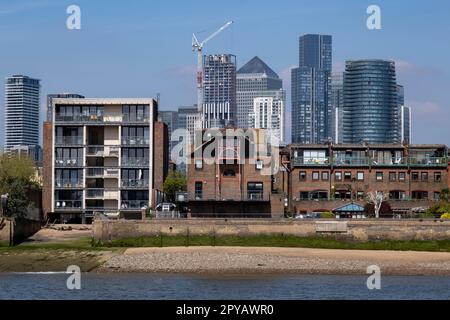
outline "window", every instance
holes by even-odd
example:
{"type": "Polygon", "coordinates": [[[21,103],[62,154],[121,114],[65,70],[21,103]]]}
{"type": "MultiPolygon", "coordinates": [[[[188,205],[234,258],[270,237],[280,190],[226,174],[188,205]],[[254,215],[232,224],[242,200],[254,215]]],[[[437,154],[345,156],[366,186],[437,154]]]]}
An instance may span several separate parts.
{"type": "Polygon", "coordinates": [[[335,180],[337,181],[341,181],[342,179],[342,172],[338,171],[336,172],[335,173],[335,180]]]}
{"type": "Polygon", "coordinates": [[[261,182],[250,182],[248,183],[247,184],[247,191],[248,199],[251,200],[262,200],[263,198],[263,183],[261,182]]]}
{"type": "Polygon", "coordinates": [[[389,181],[394,182],[396,181],[396,172],[389,172],[389,181]]]}
{"type": "Polygon", "coordinates": [[[263,161],[261,160],[257,160],[256,163],[256,170],[262,170],[263,168],[263,161]]]}
{"type": "Polygon", "coordinates": [[[442,178],[441,173],[439,172],[435,172],[434,175],[434,181],[437,182],[441,182],[442,178]]]}
{"type": "Polygon", "coordinates": [[[383,179],[383,172],[376,172],[376,180],[378,181],[382,181],[383,179]]]}
{"type": "Polygon", "coordinates": [[[406,199],[406,195],[405,191],[394,190],[389,192],[389,199],[396,200],[402,200],[406,199]]]}
{"type": "Polygon", "coordinates": [[[357,191],[357,199],[359,200],[363,200],[364,198],[364,192],[362,191],[357,191]]]}
{"type": "Polygon", "coordinates": [[[202,196],[203,184],[201,181],[196,181],[195,184],[195,200],[201,200],[203,195],[202,196]]]}
{"type": "Polygon", "coordinates": [[[414,181],[418,181],[419,179],[419,173],[417,172],[412,172],[411,175],[411,180],[414,181]]]}
{"type": "Polygon", "coordinates": [[[224,171],[223,176],[226,177],[235,177],[236,175],[234,170],[228,169],[224,171]]]}
{"type": "Polygon", "coordinates": [[[364,172],[357,172],[357,180],[360,181],[364,181],[364,172]]]}
{"type": "Polygon", "coordinates": [[[405,172],[399,172],[398,175],[398,180],[401,181],[405,181],[406,176],[405,172]]]}
{"type": "Polygon", "coordinates": [[[319,172],[317,171],[313,171],[312,174],[312,180],[319,180],[319,172]]]}
{"type": "Polygon", "coordinates": [[[300,194],[300,200],[309,200],[309,192],[305,191],[301,191],[300,194]]]}
{"type": "Polygon", "coordinates": [[[324,181],[328,181],[329,179],[329,173],[327,171],[323,171],[322,174],[322,180],[324,181]]]}
{"type": "Polygon", "coordinates": [[[351,172],[344,172],[344,180],[346,181],[350,181],[352,177],[351,172]]]}
{"type": "Polygon", "coordinates": [[[426,191],[412,191],[412,199],[419,200],[427,200],[428,198],[428,192],[426,191]]]}
{"type": "Polygon", "coordinates": [[[200,170],[203,168],[203,161],[200,159],[196,160],[195,161],[195,169],[200,170]]]}
{"type": "Polygon", "coordinates": [[[426,172],[421,172],[421,181],[428,181],[428,173],[426,172]]]}
{"type": "Polygon", "coordinates": [[[307,173],[304,171],[300,171],[299,174],[299,180],[302,181],[306,181],[307,179],[307,173]]]}

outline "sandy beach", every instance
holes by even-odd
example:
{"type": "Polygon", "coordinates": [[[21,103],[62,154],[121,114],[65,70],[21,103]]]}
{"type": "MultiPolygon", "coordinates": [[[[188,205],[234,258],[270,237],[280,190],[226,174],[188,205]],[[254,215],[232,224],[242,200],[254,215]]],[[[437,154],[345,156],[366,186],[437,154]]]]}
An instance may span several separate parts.
{"type": "Polygon", "coordinates": [[[398,275],[450,275],[450,252],[413,252],[361,250],[344,250],[322,249],[292,248],[231,247],[167,247],[165,248],[129,248],[122,254],[115,255],[98,268],[96,272],[143,272],[166,273],[226,273],[230,274],[241,273],[287,273],[310,274],[366,274],[366,268],[370,265],[379,265],[383,274],[398,275]]]}

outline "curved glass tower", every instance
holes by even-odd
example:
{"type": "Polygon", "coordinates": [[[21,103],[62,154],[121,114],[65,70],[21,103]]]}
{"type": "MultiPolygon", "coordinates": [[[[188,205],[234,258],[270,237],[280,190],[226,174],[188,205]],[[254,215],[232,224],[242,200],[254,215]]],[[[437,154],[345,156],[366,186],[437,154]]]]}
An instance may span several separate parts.
{"type": "Polygon", "coordinates": [[[361,143],[365,141],[369,143],[399,143],[398,120],[398,112],[395,64],[393,61],[380,60],[355,60],[346,62],[346,70],[344,74],[344,103],[343,126],[343,143],[361,143]]]}

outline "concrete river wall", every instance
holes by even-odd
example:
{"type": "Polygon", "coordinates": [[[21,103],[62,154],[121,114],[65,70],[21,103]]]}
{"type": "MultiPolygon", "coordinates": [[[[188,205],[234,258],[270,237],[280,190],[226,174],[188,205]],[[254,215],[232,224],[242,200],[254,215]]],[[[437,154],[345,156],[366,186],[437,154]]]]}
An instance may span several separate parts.
{"type": "Polygon", "coordinates": [[[334,238],[357,241],[380,240],[441,240],[450,239],[450,221],[440,220],[330,220],[285,220],[263,219],[254,220],[242,219],[181,219],[179,220],[150,220],[142,221],[120,220],[95,220],[92,227],[94,240],[104,242],[125,238],[152,236],[161,235],[212,235],[219,236],[228,235],[241,236],[264,235],[289,235],[302,237],[329,236],[334,238]]]}

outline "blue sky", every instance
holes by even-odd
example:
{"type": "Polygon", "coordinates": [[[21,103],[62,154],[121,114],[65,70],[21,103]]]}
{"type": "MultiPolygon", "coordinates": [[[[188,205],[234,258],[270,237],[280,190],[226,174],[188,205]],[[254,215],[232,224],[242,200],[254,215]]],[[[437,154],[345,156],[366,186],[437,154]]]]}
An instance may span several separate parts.
{"type": "MultiPolygon", "coordinates": [[[[166,110],[195,103],[196,97],[194,74],[197,59],[191,48],[191,33],[203,31],[199,37],[204,37],[230,19],[235,22],[232,26],[206,45],[205,53],[232,53],[237,55],[238,68],[257,54],[282,77],[289,97],[290,93],[290,68],[298,64],[298,36],[308,33],[323,33],[333,35],[333,71],[343,71],[345,60],[364,58],[392,59],[397,61],[397,81],[405,86],[406,104],[413,108],[413,143],[450,143],[450,2],[446,0],[422,1],[392,0],[386,1],[374,0],[316,1],[296,0],[197,1],[143,0],[114,1],[100,0],[0,0],[0,76],[1,80],[12,74],[24,74],[42,79],[42,118],[45,110],[45,97],[46,93],[69,92],[79,93],[91,97],[154,97],[158,91],[161,95],[161,109],[166,110]],[[369,31],[366,27],[366,9],[371,3],[381,6],[382,30],[369,31]],[[66,30],[66,8],[72,4],[80,5],[82,17],[81,30],[66,30]]],[[[3,109],[4,88],[0,92],[0,105],[3,109]]],[[[0,112],[0,121],[3,127],[3,112],[0,112]]],[[[289,98],[287,111],[291,111],[289,98]]],[[[3,145],[3,129],[0,140],[3,145]]]]}

